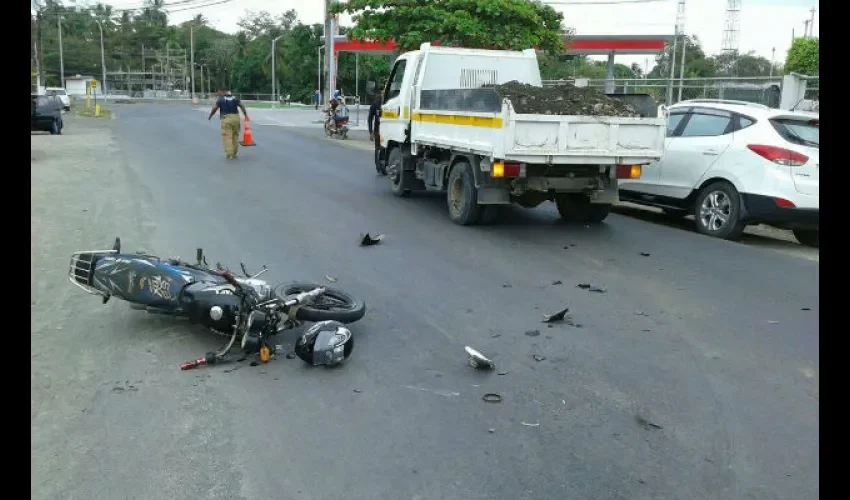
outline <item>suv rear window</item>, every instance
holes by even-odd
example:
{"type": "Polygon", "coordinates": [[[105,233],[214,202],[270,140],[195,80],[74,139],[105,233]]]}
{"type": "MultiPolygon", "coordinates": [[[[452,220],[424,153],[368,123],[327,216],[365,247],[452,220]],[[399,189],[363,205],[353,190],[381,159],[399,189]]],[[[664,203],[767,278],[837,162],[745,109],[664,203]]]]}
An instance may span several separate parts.
{"type": "Polygon", "coordinates": [[[819,121],[813,119],[809,120],[790,118],[776,118],[770,120],[770,123],[783,139],[793,144],[812,147],[819,148],[819,121]]]}

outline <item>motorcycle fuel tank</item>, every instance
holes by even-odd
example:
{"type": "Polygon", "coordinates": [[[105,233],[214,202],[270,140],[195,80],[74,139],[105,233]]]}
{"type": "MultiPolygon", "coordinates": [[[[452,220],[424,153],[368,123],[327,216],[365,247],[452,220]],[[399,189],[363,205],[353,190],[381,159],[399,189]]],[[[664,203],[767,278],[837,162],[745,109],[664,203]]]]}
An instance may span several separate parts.
{"type": "Polygon", "coordinates": [[[227,333],[231,332],[234,325],[240,304],[240,299],[234,295],[228,286],[214,285],[207,283],[194,283],[187,286],[182,297],[183,307],[191,321],[211,329],[227,333]]]}

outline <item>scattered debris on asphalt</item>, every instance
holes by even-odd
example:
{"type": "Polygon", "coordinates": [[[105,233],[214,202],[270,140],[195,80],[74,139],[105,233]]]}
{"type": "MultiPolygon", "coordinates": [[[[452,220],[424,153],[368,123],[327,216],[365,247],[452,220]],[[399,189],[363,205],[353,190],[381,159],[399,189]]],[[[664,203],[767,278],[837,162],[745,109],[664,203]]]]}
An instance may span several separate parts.
{"type": "Polygon", "coordinates": [[[241,367],[237,365],[232,368],[223,370],[224,373],[229,373],[235,371],[241,367]]]}
{"type": "Polygon", "coordinates": [[[768,320],[767,323],[770,324],[777,324],[780,322],[778,321],[772,320],[768,320]]]}
{"type": "Polygon", "coordinates": [[[551,283],[552,286],[562,285],[563,284],[561,280],[556,280],[551,283]]]}
{"type": "Polygon", "coordinates": [[[491,338],[497,338],[501,337],[501,334],[495,334],[491,335],[491,338]]]}
{"type": "Polygon", "coordinates": [[[468,355],[468,361],[471,366],[477,369],[484,370],[492,370],[496,367],[493,362],[482,354],[476,350],[466,345],[465,350],[468,355]]]}
{"type": "Polygon", "coordinates": [[[296,356],[295,352],[289,351],[285,356],[286,359],[294,359],[296,356]]]}
{"type": "Polygon", "coordinates": [[[500,403],[502,400],[502,396],[496,393],[487,393],[482,396],[482,400],[489,403],[500,403]]]}
{"type": "Polygon", "coordinates": [[[538,330],[530,330],[525,332],[525,335],[531,337],[535,337],[540,335],[540,331],[538,330]]]}
{"type": "Polygon", "coordinates": [[[494,428],[489,428],[488,431],[490,433],[495,433],[496,431],[496,429],[494,428]]]}
{"type": "Polygon", "coordinates": [[[366,234],[361,234],[360,246],[371,246],[379,244],[384,238],[384,234],[377,234],[373,236],[368,233],[364,233],[366,234]]]}
{"type": "Polygon", "coordinates": [[[533,357],[534,360],[538,362],[539,362],[543,361],[547,359],[546,356],[541,355],[537,354],[534,354],[533,357]]]}
{"type": "Polygon", "coordinates": [[[358,389],[353,389],[353,392],[356,393],[362,393],[362,390],[358,389]]]}
{"type": "Polygon", "coordinates": [[[640,316],[646,317],[650,316],[646,313],[642,311],[638,310],[637,312],[636,310],[634,314],[640,316]]]}
{"type": "Polygon", "coordinates": [[[589,292],[600,293],[605,293],[608,291],[604,288],[596,286],[593,286],[588,289],[589,292]]]}
{"type": "Polygon", "coordinates": [[[325,278],[328,282],[335,283],[339,280],[338,279],[330,275],[325,275],[325,278]]]}
{"type": "Polygon", "coordinates": [[[566,315],[569,311],[569,308],[564,308],[564,309],[550,315],[544,315],[542,322],[547,323],[552,323],[564,321],[566,315]]]}
{"type": "Polygon", "coordinates": [[[811,311],[811,308],[807,307],[804,307],[800,309],[803,311],[811,311]]]}
{"type": "Polygon", "coordinates": [[[643,329],[640,331],[645,332],[650,332],[653,330],[649,329],[643,329]]]}
{"type": "Polygon", "coordinates": [[[510,100],[516,112],[524,114],[568,115],[614,116],[633,117],[639,116],[634,108],[619,100],[607,96],[596,89],[589,87],[580,88],[570,84],[541,87],[521,83],[517,81],[511,81],[494,87],[499,96],[510,100]]]}
{"type": "Polygon", "coordinates": [[[589,289],[593,286],[591,284],[587,283],[580,283],[576,285],[577,288],[584,289],[589,289]]]}
{"type": "Polygon", "coordinates": [[[647,252],[640,252],[640,255],[644,257],[648,257],[652,255],[651,254],[647,252]]]}
{"type": "Polygon", "coordinates": [[[250,364],[251,367],[255,367],[259,365],[259,362],[255,361],[252,361],[250,364]]]}
{"type": "Polygon", "coordinates": [[[637,423],[643,427],[648,430],[651,429],[663,429],[662,426],[650,421],[643,417],[639,415],[635,415],[635,419],[637,423]]]}
{"type": "Polygon", "coordinates": [[[512,285],[507,283],[506,283],[502,285],[502,288],[512,288],[512,285]]]}
{"type": "Polygon", "coordinates": [[[497,373],[497,375],[504,376],[504,375],[508,375],[510,373],[507,371],[501,371],[497,373]]]}
{"type": "Polygon", "coordinates": [[[520,423],[524,426],[531,427],[538,427],[540,426],[540,422],[530,423],[523,421],[520,423]]]}

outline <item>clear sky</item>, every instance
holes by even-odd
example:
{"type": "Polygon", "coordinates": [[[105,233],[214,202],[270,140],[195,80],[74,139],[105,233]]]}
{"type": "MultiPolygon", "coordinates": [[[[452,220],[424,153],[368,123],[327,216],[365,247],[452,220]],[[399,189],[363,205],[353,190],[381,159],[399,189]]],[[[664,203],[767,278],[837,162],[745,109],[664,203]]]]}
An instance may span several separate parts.
{"type": "MultiPolygon", "coordinates": [[[[578,35],[648,35],[673,33],[677,7],[677,0],[547,0],[553,7],[563,12],[565,25],[575,28],[578,35]]],[[[792,39],[792,29],[799,36],[803,34],[805,20],[811,18],[810,8],[816,8],[813,35],[819,34],[819,0],[742,0],[740,19],[740,52],[753,51],[770,60],[772,47],[776,49],[776,61],[783,61],[792,39]]],[[[172,22],[182,22],[201,12],[219,29],[226,32],[235,32],[238,28],[236,23],[246,10],[258,11],[263,10],[276,14],[295,8],[301,21],[308,24],[323,22],[323,0],[232,0],[227,3],[202,9],[177,12],[170,15],[172,22]]],[[[709,55],[720,52],[721,48],[726,0],[686,0],[686,13],[685,30],[687,34],[698,36],[709,55]]],[[[616,61],[628,64],[635,62],[644,65],[647,56],[618,56],[616,61]]],[[[139,0],[115,0],[116,7],[131,3],[138,5],[139,0]]],[[[350,20],[342,19],[344,25],[350,20]]]]}

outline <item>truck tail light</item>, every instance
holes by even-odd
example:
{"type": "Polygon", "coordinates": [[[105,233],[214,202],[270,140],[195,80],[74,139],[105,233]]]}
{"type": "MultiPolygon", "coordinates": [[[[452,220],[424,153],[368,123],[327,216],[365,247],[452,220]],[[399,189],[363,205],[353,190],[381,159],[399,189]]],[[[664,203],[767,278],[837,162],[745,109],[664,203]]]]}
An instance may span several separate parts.
{"type": "Polygon", "coordinates": [[[515,178],[520,177],[521,172],[520,163],[508,163],[497,161],[493,163],[491,170],[491,177],[496,178],[515,178]]]}
{"type": "Polygon", "coordinates": [[[640,179],[642,171],[641,165],[617,165],[616,170],[616,177],[619,179],[640,179]]]}
{"type": "Polygon", "coordinates": [[[782,148],[773,146],[763,145],[748,145],[747,148],[762,157],[774,163],[781,165],[795,167],[804,165],[809,159],[806,155],[782,148]]]}

